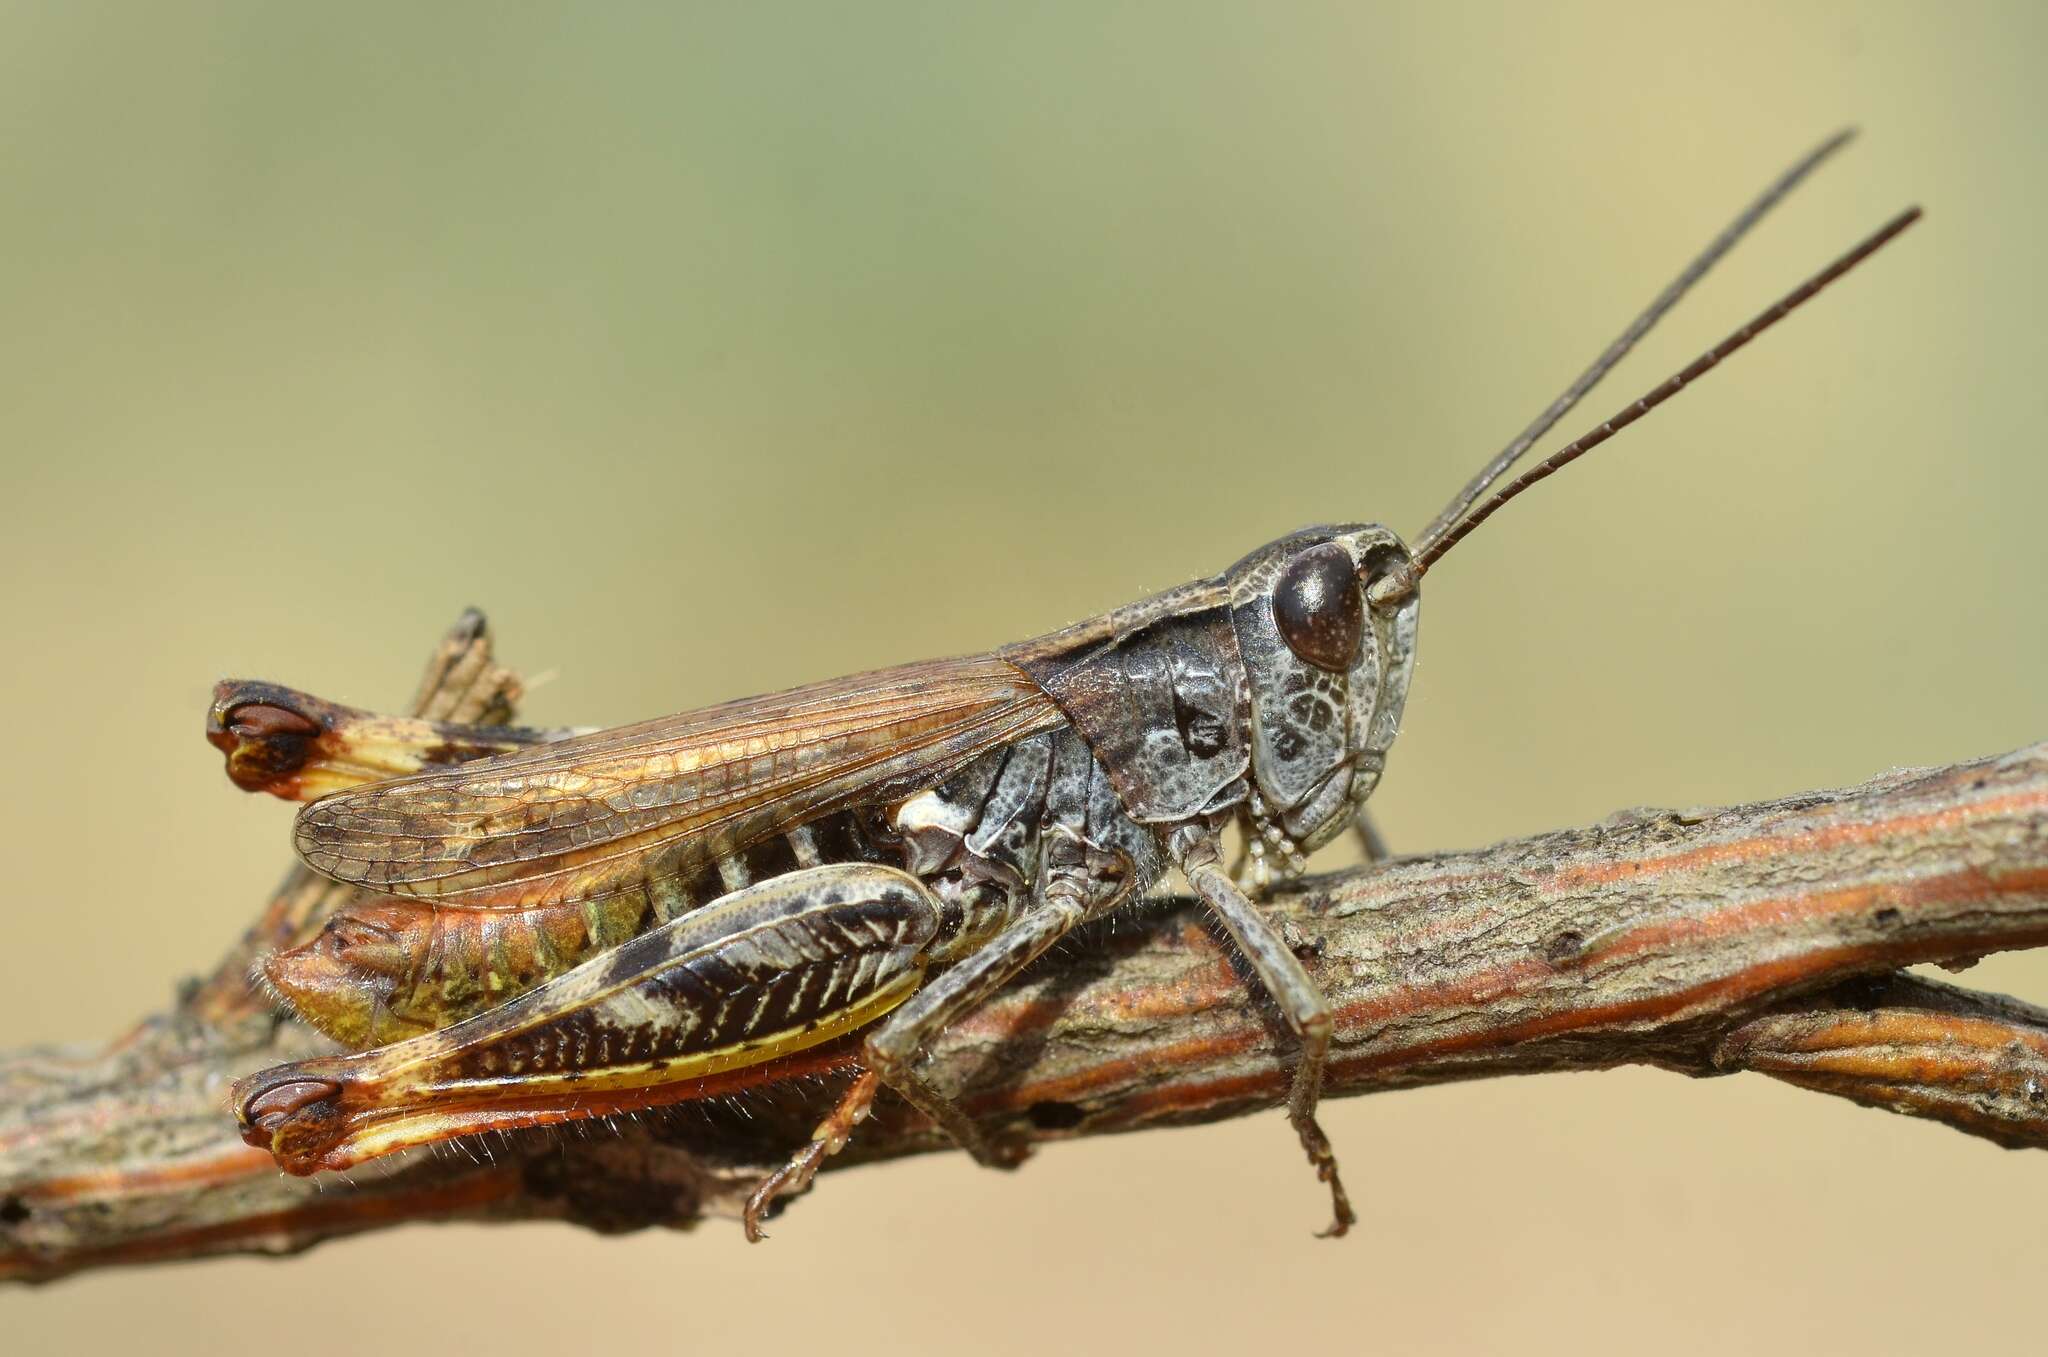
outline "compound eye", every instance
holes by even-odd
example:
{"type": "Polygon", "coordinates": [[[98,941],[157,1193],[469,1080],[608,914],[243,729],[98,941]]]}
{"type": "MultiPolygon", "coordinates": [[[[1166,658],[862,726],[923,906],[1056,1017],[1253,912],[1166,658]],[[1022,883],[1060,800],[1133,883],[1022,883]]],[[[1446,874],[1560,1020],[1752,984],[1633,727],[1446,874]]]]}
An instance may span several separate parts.
{"type": "Polygon", "coordinates": [[[1346,672],[1357,657],[1363,627],[1362,602],[1351,554],[1335,543],[1326,543],[1302,552],[1287,565],[1279,580],[1273,602],[1275,621],[1284,640],[1295,656],[1321,669],[1333,672],[1346,672]]]}

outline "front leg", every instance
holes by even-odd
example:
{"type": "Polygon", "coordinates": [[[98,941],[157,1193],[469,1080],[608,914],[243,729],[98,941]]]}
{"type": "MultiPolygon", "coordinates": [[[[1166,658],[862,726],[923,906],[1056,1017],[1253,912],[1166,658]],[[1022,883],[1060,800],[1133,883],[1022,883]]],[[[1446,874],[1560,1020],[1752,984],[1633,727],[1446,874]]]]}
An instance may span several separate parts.
{"type": "Polygon", "coordinates": [[[1289,1102],[1289,1118],[1319,1179],[1329,1184],[1333,1200],[1334,1222],[1325,1235],[1340,1236],[1357,1220],[1339,1176],[1334,1150],[1315,1117],[1332,1030],[1332,1017],[1327,1000],[1275,927],[1238,888],[1220,864],[1215,830],[1184,826],[1170,836],[1169,850],[1195,892],[1213,909],[1270,994],[1278,1001],[1286,1021],[1303,1043],[1289,1102]]]}
{"type": "Polygon", "coordinates": [[[1353,820],[1354,835],[1359,845],[1365,862],[1370,866],[1389,860],[1391,852],[1367,809],[1360,805],[1353,820]]]}

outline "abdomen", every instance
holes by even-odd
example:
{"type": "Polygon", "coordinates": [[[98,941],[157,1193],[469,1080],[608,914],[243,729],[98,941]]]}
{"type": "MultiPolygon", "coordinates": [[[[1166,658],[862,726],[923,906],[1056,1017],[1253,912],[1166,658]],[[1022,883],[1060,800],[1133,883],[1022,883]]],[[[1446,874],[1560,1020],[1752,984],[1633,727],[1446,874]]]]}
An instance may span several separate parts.
{"type": "Polygon", "coordinates": [[[589,899],[483,910],[394,897],[371,897],[336,912],[312,943],[270,957],[264,974],[309,1025],[353,1047],[376,1046],[435,1030],[495,1007],[646,931],[747,885],[822,863],[863,862],[898,866],[929,884],[946,908],[932,960],[942,963],[968,951],[1026,909],[1042,870],[1079,852],[1093,910],[1106,909],[1157,879],[1163,862],[1156,837],[1126,814],[1105,771],[1071,727],[1060,727],[983,754],[932,787],[895,804],[862,804],[819,815],[780,832],[715,846],[707,865],[684,877],[653,870],[589,899]]]}

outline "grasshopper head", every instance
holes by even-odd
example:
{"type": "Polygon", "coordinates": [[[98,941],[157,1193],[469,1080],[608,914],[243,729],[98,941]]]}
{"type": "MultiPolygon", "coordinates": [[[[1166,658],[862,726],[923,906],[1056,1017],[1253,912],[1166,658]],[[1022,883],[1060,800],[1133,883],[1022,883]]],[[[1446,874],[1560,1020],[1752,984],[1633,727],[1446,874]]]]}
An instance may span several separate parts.
{"type": "Polygon", "coordinates": [[[1414,552],[1382,526],[1366,525],[1304,531],[1263,548],[1229,572],[1233,621],[1249,680],[1252,723],[1251,759],[1257,794],[1249,808],[1256,848],[1282,850],[1286,868],[1342,830],[1351,807],[1371,793],[1397,729],[1411,674],[1419,581],[1435,563],[1502,506],[1605,441],[1684,388],[1913,224],[1920,209],[1906,210],[1711,349],[1610,418],[1490,495],[1486,493],[1629,349],[1718,257],[1794,184],[1848,139],[1846,132],[1830,139],[1782,176],[1555,401],[1462,489],[1419,537],[1414,552]]]}
{"type": "Polygon", "coordinates": [[[1414,588],[1377,604],[1368,596],[1375,583],[1409,566],[1409,551],[1396,535],[1379,525],[1352,525],[1297,533],[1258,551],[1230,571],[1232,619],[1250,687],[1251,759],[1257,795],[1252,806],[1254,827],[1268,843],[1304,854],[1335,838],[1376,785],[1396,733],[1412,673],[1419,594],[1414,588]]]}

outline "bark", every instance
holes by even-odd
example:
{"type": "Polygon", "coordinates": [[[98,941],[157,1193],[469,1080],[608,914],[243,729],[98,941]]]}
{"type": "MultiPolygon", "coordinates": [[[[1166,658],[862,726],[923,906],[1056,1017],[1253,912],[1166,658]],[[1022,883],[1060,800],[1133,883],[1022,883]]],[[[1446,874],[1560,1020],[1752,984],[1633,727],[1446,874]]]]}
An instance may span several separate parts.
{"type": "MultiPolygon", "coordinates": [[[[2048,1010],[1901,973],[1902,967],[2048,943],[2048,744],[1950,767],[1893,773],[1861,786],[1724,809],[1623,812],[1595,826],[1299,881],[1269,901],[1337,1011],[1329,1097],[1456,1079],[1645,1064],[1700,1077],[1749,1070],[1859,1103],[1929,1118],[2009,1147],[2048,1147],[2048,1010]]],[[[213,974],[105,1050],[30,1050],[0,1057],[0,1277],[37,1282],[96,1266],[227,1253],[292,1252],[333,1236],[414,1220],[563,1220],[605,1232],[731,1216],[758,1176],[800,1142],[836,1095],[857,1050],[845,1042],[689,1088],[693,1101],[610,1123],[585,1123],[379,1162],[348,1182],[291,1179],[238,1139],[222,1099],[233,1078],[326,1049],[321,1038],[273,1011],[245,980],[254,957],[304,933],[348,893],[297,868],[213,974]]],[[[1036,1142],[1219,1119],[1277,1105],[1287,1086],[1295,1046],[1219,935],[1190,901],[1164,899],[1105,920],[945,1036],[932,1053],[938,1075],[979,1118],[1036,1142]]],[[[469,614],[437,649],[414,711],[444,720],[508,722],[519,681],[493,661],[481,618],[469,614]]],[[[910,1110],[888,1099],[831,1168],[946,1147],[910,1110]]]]}

